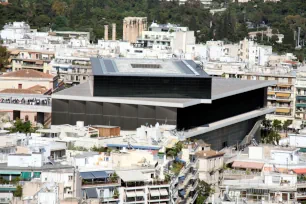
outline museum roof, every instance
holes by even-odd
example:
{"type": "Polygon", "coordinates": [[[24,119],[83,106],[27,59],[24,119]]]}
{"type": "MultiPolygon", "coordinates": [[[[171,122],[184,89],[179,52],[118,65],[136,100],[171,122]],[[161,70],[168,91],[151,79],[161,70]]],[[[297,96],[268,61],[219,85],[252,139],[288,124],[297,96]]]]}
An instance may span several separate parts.
{"type": "Polygon", "coordinates": [[[92,70],[94,76],[110,75],[121,76],[142,76],[149,77],[147,76],[169,77],[204,77],[211,78],[208,74],[199,67],[196,64],[193,60],[180,60],[158,59],[143,59],[111,58],[91,58],[92,70]]]}

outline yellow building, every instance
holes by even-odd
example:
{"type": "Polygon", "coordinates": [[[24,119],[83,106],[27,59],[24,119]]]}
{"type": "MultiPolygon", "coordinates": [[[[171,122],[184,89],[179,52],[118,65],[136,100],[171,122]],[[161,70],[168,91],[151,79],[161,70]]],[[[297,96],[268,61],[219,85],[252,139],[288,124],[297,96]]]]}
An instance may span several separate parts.
{"type": "Polygon", "coordinates": [[[29,69],[38,71],[46,73],[51,73],[51,66],[50,62],[54,57],[54,52],[43,51],[27,50],[10,50],[10,55],[11,67],[12,71],[16,71],[24,69],[29,69]]]}

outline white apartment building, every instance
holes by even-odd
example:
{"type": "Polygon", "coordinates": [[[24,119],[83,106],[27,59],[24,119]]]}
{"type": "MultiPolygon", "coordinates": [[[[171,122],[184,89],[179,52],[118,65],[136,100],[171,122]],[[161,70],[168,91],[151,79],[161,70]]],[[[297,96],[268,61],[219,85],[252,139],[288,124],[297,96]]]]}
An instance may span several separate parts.
{"type": "Polygon", "coordinates": [[[266,66],[268,63],[268,59],[271,54],[272,56],[272,46],[268,46],[260,45],[256,44],[254,41],[250,41],[246,39],[243,39],[245,40],[239,42],[239,52],[238,57],[239,55],[239,60],[245,62],[249,63],[249,66],[257,65],[262,66],[266,66]]]}
{"type": "Polygon", "coordinates": [[[166,25],[158,24],[153,22],[150,27],[148,31],[142,31],[141,37],[137,39],[136,46],[153,49],[170,51],[173,53],[178,55],[187,52],[187,45],[195,45],[195,40],[194,31],[189,31],[187,27],[181,27],[176,25],[170,24],[164,24],[166,25]]]}

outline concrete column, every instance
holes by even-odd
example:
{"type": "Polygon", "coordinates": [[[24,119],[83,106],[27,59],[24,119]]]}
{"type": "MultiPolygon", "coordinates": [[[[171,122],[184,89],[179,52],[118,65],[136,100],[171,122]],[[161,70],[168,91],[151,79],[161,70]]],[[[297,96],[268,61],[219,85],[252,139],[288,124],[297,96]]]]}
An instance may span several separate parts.
{"type": "Polygon", "coordinates": [[[116,39],[116,25],[114,22],[112,25],[112,40],[115,41],[116,39]]]}
{"type": "Polygon", "coordinates": [[[17,118],[20,119],[20,111],[16,110],[13,110],[13,120],[16,120],[17,118]]]}
{"type": "Polygon", "coordinates": [[[108,40],[108,25],[104,25],[104,40],[108,40]]]}
{"type": "Polygon", "coordinates": [[[37,112],[37,123],[39,123],[43,125],[44,125],[44,113],[42,112],[37,112]]]}

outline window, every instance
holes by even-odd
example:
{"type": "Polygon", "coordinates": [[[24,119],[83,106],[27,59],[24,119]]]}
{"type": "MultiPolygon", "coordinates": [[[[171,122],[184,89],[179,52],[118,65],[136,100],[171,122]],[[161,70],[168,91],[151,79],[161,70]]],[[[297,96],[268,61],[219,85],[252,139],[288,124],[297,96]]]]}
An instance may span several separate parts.
{"type": "Polygon", "coordinates": [[[146,68],[153,69],[162,68],[160,64],[131,64],[132,68],[146,68]]]}
{"type": "Polygon", "coordinates": [[[18,84],[18,89],[22,89],[22,84],[18,84]]]}
{"type": "Polygon", "coordinates": [[[68,180],[71,181],[73,180],[73,176],[68,176],[68,180]]]}
{"type": "Polygon", "coordinates": [[[25,121],[28,121],[29,120],[29,116],[27,114],[25,117],[25,121]]]}

